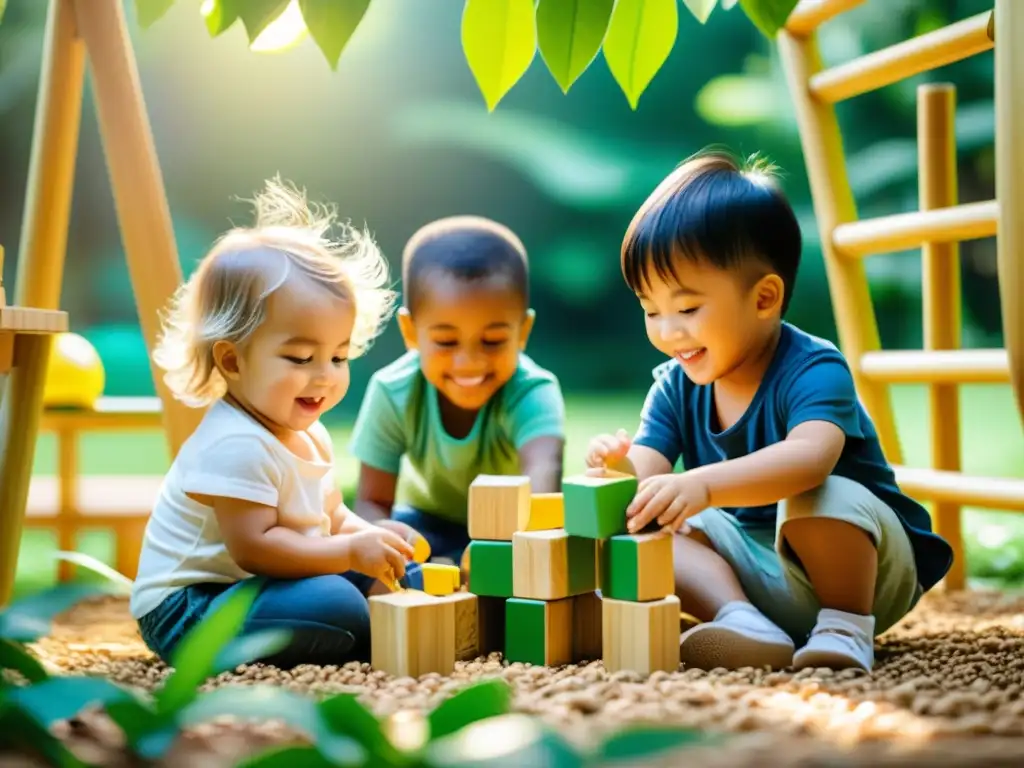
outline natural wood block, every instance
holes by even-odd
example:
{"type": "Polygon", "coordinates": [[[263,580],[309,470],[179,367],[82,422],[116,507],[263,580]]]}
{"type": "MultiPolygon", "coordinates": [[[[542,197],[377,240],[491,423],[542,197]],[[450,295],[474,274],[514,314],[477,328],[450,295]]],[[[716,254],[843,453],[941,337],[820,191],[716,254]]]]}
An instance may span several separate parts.
{"type": "Polygon", "coordinates": [[[458,566],[433,563],[423,563],[421,567],[423,578],[423,591],[430,595],[441,596],[450,594],[458,590],[460,586],[460,571],[458,566]]]}
{"type": "Polygon", "coordinates": [[[519,521],[518,530],[523,531],[530,531],[560,529],[564,527],[564,497],[562,493],[542,493],[531,495],[527,519],[519,521]]]}
{"type": "Polygon", "coordinates": [[[369,600],[371,627],[371,667],[398,677],[417,677],[431,672],[446,675],[454,671],[455,655],[455,604],[451,599],[440,598],[415,590],[405,590],[386,595],[371,596],[369,600]]]}
{"type": "Polygon", "coordinates": [[[506,632],[505,657],[507,661],[529,663],[536,665],[557,666],[572,662],[573,615],[573,598],[551,601],[545,601],[517,598],[509,598],[506,602],[506,632]]]}
{"type": "Polygon", "coordinates": [[[630,602],[604,597],[602,601],[602,656],[606,670],[611,673],[627,669],[645,675],[657,670],[677,671],[680,661],[679,641],[680,633],[680,600],[673,594],[660,600],[647,602],[630,602]]]}
{"type": "Polygon", "coordinates": [[[7,305],[0,307],[0,331],[12,331],[18,333],[31,333],[54,334],[68,331],[68,314],[64,311],[7,305]]]}
{"type": "Polygon", "coordinates": [[[600,539],[626,533],[626,510],[636,493],[638,482],[634,476],[622,475],[607,477],[580,475],[563,479],[563,490],[565,510],[565,531],[572,535],[600,539]]]}
{"type": "Polygon", "coordinates": [[[478,475],[470,486],[469,493],[469,522],[468,529],[470,538],[474,540],[487,540],[510,541],[520,522],[529,518],[531,490],[529,477],[522,476],[478,475]]]}
{"type": "Polygon", "coordinates": [[[636,602],[657,600],[675,593],[672,534],[663,532],[643,534],[613,536],[599,543],[600,589],[603,597],[636,602]]]}
{"type": "Polygon", "coordinates": [[[454,608],[454,616],[455,660],[474,660],[480,653],[480,636],[478,596],[465,592],[455,592],[440,598],[453,604],[454,608]]]}
{"type": "Polygon", "coordinates": [[[466,549],[467,563],[469,571],[469,591],[477,595],[496,597],[511,597],[513,593],[513,545],[511,541],[473,540],[466,549]]]}
{"type": "Polygon", "coordinates": [[[513,536],[513,593],[515,597],[543,600],[556,600],[596,590],[596,544],[593,539],[571,536],[563,530],[538,530],[540,531],[516,532],[513,536]]]}
{"type": "Polygon", "coordinates": [[[589,592],[573,598],[573,662],[591,661],[602,659],[603,628],[602,623],[602,597],[595,592],[589,592]]]}

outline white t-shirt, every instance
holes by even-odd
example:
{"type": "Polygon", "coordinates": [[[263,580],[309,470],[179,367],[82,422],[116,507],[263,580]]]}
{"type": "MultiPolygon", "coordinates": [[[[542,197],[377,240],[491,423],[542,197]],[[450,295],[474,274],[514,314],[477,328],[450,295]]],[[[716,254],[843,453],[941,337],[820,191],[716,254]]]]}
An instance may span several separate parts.
{"type": "Polygon", "coordinates": [[[213,508],[193,500],[187,493],[229,497],[277,507],[278,524],[308,536],[329,535],[331,520],[324,501],[335,489],[331,440],[327,430],[318,420],[306,436],[316,457],[327,457],[310,461],[297,456],[252,417],[219,399],[209,407],[202,421],[180,449],[161,486],[146,528],[137,576],[130,597],[130,613],[136,620],[158,606],[167,596],[189,584],[208,582],[231,583],[252,576],[236,564],[225,547],[213,508]]]}

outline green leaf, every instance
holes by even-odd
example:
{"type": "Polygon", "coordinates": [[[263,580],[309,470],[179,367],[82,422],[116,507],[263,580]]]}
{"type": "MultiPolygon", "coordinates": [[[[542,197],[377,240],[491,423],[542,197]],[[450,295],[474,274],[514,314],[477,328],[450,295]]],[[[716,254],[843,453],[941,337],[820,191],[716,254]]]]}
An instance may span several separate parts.
{"type": "MultiPolygon", "coordinates": [[[[683,0],[684,3],[696,19],[702,24],[706,22],[719,0],[683,0]]],[[[723,2],[728,2],[728,0],[723,0],[723,2]]]]}
{"type": "Polygon", "coordinates": [[[798,0],[739,0],[739,4],[753,24],[769,39],[774,39],[778,31],[784,27],[798,0]]]}
{"type": "Polygon", "coordinates": [[[0,0],[0,21],[2,21],[4,15],[5,9],[6,11],[7,0],[0,0]]]}
{"type": "Polygon", "coordinates": [[[180,731],[175,722],[173,715],[159,715],[142,702],[135,699],[110,702],[105,708],[108,715],[121,729],[129,746],[140,757],[147,760],[155,760],[161,758],[173,745],[180,731]]]}
{"type": "Polygon", "coordinates": [[[476,722],[448,736],[431,742],[426,749],[426,763],[433,768],[509,768],[521,766],[543,766],[547,768],[583,768],[587,763],[582,755],[576,752],[570,744],[539,719],[520,713],[515,713],[476,722]]]}
{"type": "Polygon", "coordinates": [[[174,671],[154,696],[157,714],[163,715],[179,711],[195,699],[198,687],[211,675],[218,653],[241,631],[249,610],[259,591],[258,582],[250,582],[238,588],[215,610],[209,613],[185,635],[176,648],[171,660],[174,671]]]}
{"type": "Polygon", "coordinates": [[[294,768],[298,766],[305,768],[331,768],[337,764],[332,762],[318,752],[316,748],[311,746],[288,746],[284,747],[273,747],[242,762],[238,763],[237,768],[294,768]]]}
{"type": "Polygon", "coordinates": [[[6,746],[20,747],[37,753],[44,758],[47,764],[56,768],[91,768],[75,755],[57,738],[48,730],[19,709],[10,705],[0,706],[0,742],[6,746]]]}
{"type": "Polygon", "coordinates": [[[245,27],[250,45],[254,42],[262,31],[274,21],[285,9],[291,0],[230,0],[222,0],[227,5],[234,5],[237,17],[241,19],[245,27]]]}
{"type": "Polygon", "coordinates": [[[590,65],[600,50],[611,16],[615,0],[539,0],[536,10],[537,40],[541,56],[550,72],[565,94],[571,86],[590,65]]]}
{"type": "Polygon", "coordinates": [[[536,53],[536,33],[533,0],[466,0],[462,17],[461,30],[462,45],[468,65],[485,100],[489,112],[493,111],[496,106],[528,69],[536,53]]]}
{"type": "Polygon", "coordinates": [[[355,694],[339,694],[320,701],[318,708],[326,729],[330,732],[350,737],[364,747],[374,760],[389,765],[400,765],[403,761],[403,756],[387,737],[380,722],[372,712],[359,702],[355,694]]]}
{"type": "Polygon", "coordinates": [[[84,553],[75,551],[57,551],[52,555],[55,560],[69,562],[79,567],[85,568],[103,577],[112,585],[118,586],[124,594],[129,594],[132,586],[133,581],[105,563],[94,557],[84,553]]]}
{"type": "Polygon", "coordinates": [[[468,686],[441,703],[428,716],[431,739],[438,739],[456,732],[474,722],[488,718],[508,714],[511,708],[511,689],[504,680],[496,678],[468,686]]]}
{"type": "Polygon", "coordinates": [[[44,727],[48,728],[56,722],[74,717],[83,709],[91,705],[106,705],[116,702],[131,700],[133,696],[129,691],[106,679],[95,677],[53,677],[34,685],[11,689],[6,695],[9,701],[44,727]]]}
{"type": "Polygon", "coordinates": [[[769,122],[780,114],[780,102],[777,86],[767,78],[749,75],[720,75],[706,82],[695,98],[695,110],[709,124],[723,126],[745,126],[769,122]]]}
{"type": "Polygon", "coordinates": [[[138,22],[143,29],[147,28],[161,18],[173,5],[176,0],[135,0],[135,4],[138,22]]]}
{"type": "Polygon", "coordinates": [[[18,642],[32,642],[50,633],[53,618],[69,609],[86,598],[108,593],[108,589],[96,585],[62,584],[13,603],[0,613],[0,638],[18,642]]]}
{"type": "Polygon", "coordinates": [[[291,641],[293,634],[291,630],[280,628],[274,628],[248,633],[231,641],[223,648],[215,659],[211,674],[217,674],[221,672],[231,670],[243,664],[251,663],[259,659],[265,658],[285,648],[291,641]]]}
{"type": "Polygon", "coordinates": [[[49,678],[49,674],[36,658],[19,645],[7,640],[0,639],[0,669],[11,669],[17,671],[32,683],[43,681],[49,678]]]}
{"type": "Polygon", "coordinates": [[[674,45],[678,31],[678,9],[675,0],[618,0],[603,44],[603,51],[611,73],[628,99],[632,109],[636,109],[640,97],[667,59],[674,45]]]}
{"type": "Polygon", "coordinates": [[[360,23],[370,4],[370,0],[299,0],[300,8],[310,35],[326,58],[332,70],[336,70],[342,53],[348,42],[360,23]]]}
{"type": "Polygon", "coordinates": [[[601,764],[611,761],[626,761],[630,764],[670,751],[698,745],[703,745],[720,740],[720,736],[693,729],[643,726],[639,726],[613,735],[603,742],[595,755],[601,764]]]}
{"type": "Polygon", "coordinates": [[[210,36],[215,37],[221,34],[233,25],[238,18],[238,0],[208,0],[203,9],[205,22],[210,36]]]}

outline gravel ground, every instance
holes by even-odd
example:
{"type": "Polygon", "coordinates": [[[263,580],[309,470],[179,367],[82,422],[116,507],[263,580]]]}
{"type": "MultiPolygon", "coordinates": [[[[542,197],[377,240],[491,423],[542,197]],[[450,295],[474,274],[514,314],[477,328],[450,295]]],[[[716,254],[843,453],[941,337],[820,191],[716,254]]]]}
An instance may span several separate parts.
{"type": "MultiPolygon", "coordinates": [[[[514,686],[516,711],[543,717],[571,739],[592,744],[596,735],[635,720],[719,729],[732,735],[724,744],[688,752],[685,763],[709,766],[799,765],[892,766],[1018,766],[1024,763],[1024,597],[998,593],[972,592],[927,596],[909,617],[878,640],[873,674],[819,670],[773,673],[753,669],[656,673],[647,679],[624,673],[608,675],[600,662],[554,669],[502,663],[499,656],[459,664],[450,679],[430,674],[417,680],[391,678],[357,663],[340,667],[300,667],[288,672],[255,664],[209,680],[206,687],[274,682],[295,690],[323,693],[356,692],[379,715],[390,715],[402,709],[431,707],[473,677],[501,675],[514,686]]],[[[168,672],[141,644],[123,600],[107,598],[77,607],[56,624],[52,635],[31,647],[47,666],[64,672],[106,675],[117,682],[152,691],[168,672]]],[[[182,736],[162,766],[230,766],[243,754],[277,742],[302,738],[279,723],[213,723],[196,728],[182,736]]],[[[74,752],[104,765],[129,765],[119,747],[119,731],[101,716],[89,714],[57,728],[74,752]]],[[[0,765],[32,765],[0,754],[0,765]]]]}

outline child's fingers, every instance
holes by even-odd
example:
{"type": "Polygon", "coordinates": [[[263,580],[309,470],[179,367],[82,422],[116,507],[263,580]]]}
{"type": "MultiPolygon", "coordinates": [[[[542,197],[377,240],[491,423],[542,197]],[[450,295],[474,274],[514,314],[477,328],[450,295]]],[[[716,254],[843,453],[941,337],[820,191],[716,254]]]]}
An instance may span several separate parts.
{"type": "Polygon", "coordinates": [[[392,531],[388,531],[387,544],[392,547],[400,553],[410,559],[414,558],[415,552],[413,544],[405,538],[392,531]]]}
{"type": "Polygon", "coordinates": [[[406,566],[406,559],[396,550],[386,545],[384,546],[384,556],[395,576],[396,580],[403,578],[405,574],[406,566]]]}

